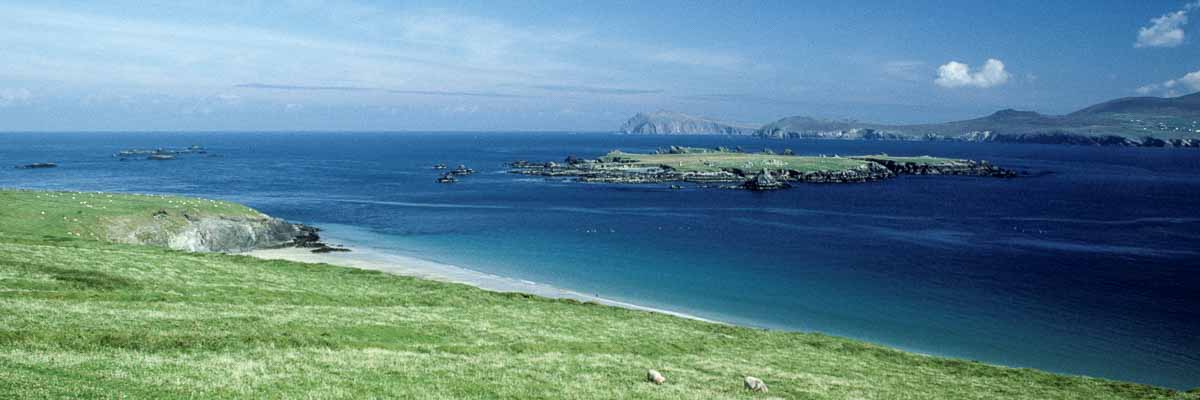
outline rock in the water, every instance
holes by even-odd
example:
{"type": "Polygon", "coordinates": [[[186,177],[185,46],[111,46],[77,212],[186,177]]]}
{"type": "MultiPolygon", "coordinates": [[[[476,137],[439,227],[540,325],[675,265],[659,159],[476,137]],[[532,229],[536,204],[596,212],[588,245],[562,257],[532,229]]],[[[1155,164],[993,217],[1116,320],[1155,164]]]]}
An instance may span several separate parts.
{"type": "Polygon", "coordinates": [[[341,247],[333,247],[326,245],[322,244],[321,246],[311,250],[312,253],[320,253],[343,252],[350,252],[351,250],[347,248],[341,247]]]}
{"type": "Polygon", "coordinates": [[[21,169],[36,169],[49,168],[53,168],[57,167],[57,163],[44,162],[40,163],[35,163],[17,166],[16,168],[21,169]]]}
{"type": "Polygon", "coordinates": [[[754,392],[761,392],[765,393],[768,392],[768,388],[766,384],[760,379],[749,376],[744,377],[744,385],[745,389],[754,392]]]}
{"type": "Polygon", "coordinates": [[[761,191],[781,189],[789,187],[788,183],[777,180],[773,177],[770,172],[764,169],[752,179],[744,183],[743,187],[750,190],[761,191]]]}
{"type": "Polygon", "coordinates": [[[655,384],[663,384],[667,379],[659,372],[652,369],[647,371],[647,380],[655,384]]]}

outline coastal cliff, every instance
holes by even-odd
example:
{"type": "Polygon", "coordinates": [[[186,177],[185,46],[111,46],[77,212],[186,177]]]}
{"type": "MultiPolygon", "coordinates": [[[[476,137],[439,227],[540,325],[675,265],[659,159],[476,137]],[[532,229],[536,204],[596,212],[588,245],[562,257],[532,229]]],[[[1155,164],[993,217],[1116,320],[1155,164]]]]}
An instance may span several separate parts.
{"type": "Polygon", "coordinates": [[[257,249],[276,248],[294,245],[297,238],[307,234],[302,225],[290,223],[281,219],[270,217],[236,217],[224,216],[197,218],[193,219],[185,218],[185,223],[181,228],[176,221],[171,221],[162,214],[157,214],[163,217],[140,221],[136,224],[114,223],[107,226],[107,240],[118,243],[152,245],[179,250],[202,252],[243,252],[257,249]]]}
{"type": "Polygon", "coordinates": [[[116,194],[84,192],[48,192],[17,190],[0,190],[0,223],[6,225],[8,231],[35,237],[64,237],[128,244],[147,245],[196,252],[242,252],[251,250],[292,246],[310,248],[316,251],[344,251],[321,243],[316,228],[285,221],[238,204],[215,200],[156,195],[116,194]]]}

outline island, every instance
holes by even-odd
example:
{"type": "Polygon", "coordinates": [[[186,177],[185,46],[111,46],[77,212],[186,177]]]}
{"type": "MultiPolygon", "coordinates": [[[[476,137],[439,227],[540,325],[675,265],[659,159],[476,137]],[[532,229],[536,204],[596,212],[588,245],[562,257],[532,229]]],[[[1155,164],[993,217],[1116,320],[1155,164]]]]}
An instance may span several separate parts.
{"type": "Polygon", "coordinates": [[[713,118],[696,116],[678,112],[661,110],[656,112],[646,113],[639,113],[632,117],[619,130],[625,134],[640,135],[753,135],[759,125],[744,123],[721,121],[713,118]]]}
{"type": "Polygon", "coordinates": [[[979,161],[926,156],[910,157],[897,157],[884,154],[856,156],[827,155],[799,156],[788,150],[778,153],[769,150],[753,153],[723,148],[711,149],[674,146],[650,154],[628,153],[616,150],[596,159],[583,159],[572,156],[561,162],[541,162],[517,161],[510,164],[512,173],[537,176],[570,178],[580,182],[619,183],[691,183],[706,187],[755,190],[771,190],[788,188],[793,183],[855,183],[877,181],[904,175],[953,175],[1010,178],[1022,175],[1014,171],[996,166],[986,161],[979,161]]]}

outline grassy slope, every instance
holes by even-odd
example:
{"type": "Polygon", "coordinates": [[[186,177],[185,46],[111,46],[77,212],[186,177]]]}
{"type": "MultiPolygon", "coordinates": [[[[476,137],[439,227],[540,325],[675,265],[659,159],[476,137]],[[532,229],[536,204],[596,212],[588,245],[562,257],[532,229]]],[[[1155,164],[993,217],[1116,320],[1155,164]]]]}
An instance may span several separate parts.
{"type": "Polygon", "coordinates": [[[945,158],[940,158],[927,156],[904,157],[883,155],[869,155],[865,156],[857,156],[855,157],[888,160],[901,163],[924,164],[934,166],[944,166],[967,165],[966,160],[945,158]]]}
{"type": "MultiPolygon", "coordinates": [[[[777,332],[725,326],[630,310],[482,291],[474,288],[334,266],[260,260],[242,256],[185,253],[144,246],[118,245],[80,239],[41,227],[47,220],[13,218],[41,204],[26,197],[19,207],[9,206],[0,226],[0,398],[55,397],[239,397],[586,398],[720,398],[753,396],[741,390],[741,375],[762,377],[772,387],[768,397],[818,399],[992,398],[1023,399],[1198,398],[1147,386],[915,355],[855,341],[814,334],[777,332]],[[646,368],[658,368],[669,381],[660,387],[642,382],[646,368]]],[[[146,198],[117,196],[109,211],[125,200],[135,203],[146,198]]],[[[79,207],[66,203],[64,213],[79,207]]]]}
{"type": "Polygon", "coordinates": [[[0,226],[4,232],[36,237],[49,236],[70,236],[88,239],[106,239],[106,226],[117,224],[134,226],[143,225],[154,219],[156,223],[181,228],[186,224],[184,213],[196,217],[219,216],[250,217],[264,217],[261,213],[239,204],[213,200],[154,195],[138,195],[85,192],[47,192],[12,190],[0,190],[0,226]],[[161,210],[166,213],[156,218],[155,213],[161,210]]]}

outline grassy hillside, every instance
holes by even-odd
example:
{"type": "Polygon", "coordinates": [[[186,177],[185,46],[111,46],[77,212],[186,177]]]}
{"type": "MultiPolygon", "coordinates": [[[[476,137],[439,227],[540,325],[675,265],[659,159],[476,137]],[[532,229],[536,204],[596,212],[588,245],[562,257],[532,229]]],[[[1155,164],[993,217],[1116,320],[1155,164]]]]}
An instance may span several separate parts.
{"type": "Polygon", "coordinates": [[[139,195],[86,192],[49,192],[14,190],[0,190],[0,230],[6,233],[37,237],[73,237],[98,240],[106,239],[114,228],[124,229],[153,223],[159,226],[181,228],[185,226],[188,218],[195,219],[218,216],[265,218],[261,213],[239,204],[213,200],[155,195],[139,195]]]}
{"type": "Polygon", "coordinates": [[[800,116],[784,118],[763,126],[757,133],[761,136],[779,138],[798,136],[815,138],[856,139],[951,139],[1048,143],[1163,146],[1144,139],[1150,137],[1162,140],[1187,141],[1173,145],[1194,146],[1194,141],[1200,140],[1200,92],[1188,95],[1169,98],[1143,97],[1122,98],[1094,105],[1066,115],[1045,115],[1030,111],[1002,110],[983,117],[952,122],[906,125],[894,125],[845,120],[826,120],[800,116]],[[1130,138],[1129,143],[1104,137],[1130,138]],[[1085,140],[1086,138],[1103,139],[1096,141],[1085,140]]]}
{"type": "MultiPolygon", "coordinates": [[[[788,333],[726,326],[624,309],[484,291],[469,287],[333,266],[259,260],[242,256],[177,252],[154,247],[111,244],[69,235],[57,218],[40,218],[46,192],[0,192],[6,201],[0,220],[0,398],[124,397],[145,398],[297,398],[662,398],[928,399],[933,398],[1075,399],[1196,398],[1200,396],[1140,385],[915,355],[855,341],[816,334],[788,333]],[[768,394],[751,394],[741,389],[743,374],[762,378],[771,386],[768,394]],[[648,367],[662,371],[669,381],[660,387],[643,381],[648,367]]],[[[147,210],[170,207],[178,198],[96,195],[108,200],[106,212],[126,209],[139,215],[147,210]]],[[[86,205],[49,196],[66,216],[86,205]]],[[[207,201],[185,199],[185,205],[205,205],[207,201]]]]}
{"type": "Polygon", "coordinates": [[[776,170],[785,169],[802,172],[825,171],[838,171],[863,167],[870,162],[848,158],[828,157],[796,156],[758,153],[718,152],[671,154],[638,154],[613,151],[600,159],[608,161],[615,157],[626,160],[633,160],[634,165],[663,166],[682,172],[713,172],[725,170],[736,170],[747,171],[751,173],[764,169],[776,170]]]}

